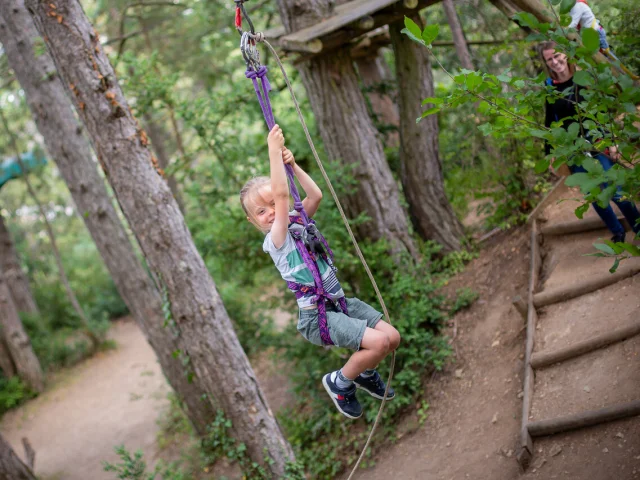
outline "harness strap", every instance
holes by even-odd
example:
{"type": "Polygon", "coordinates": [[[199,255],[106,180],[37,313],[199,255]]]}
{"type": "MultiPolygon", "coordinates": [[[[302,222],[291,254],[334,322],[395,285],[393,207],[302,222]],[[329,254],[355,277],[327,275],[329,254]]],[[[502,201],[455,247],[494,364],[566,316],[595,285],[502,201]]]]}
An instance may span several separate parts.
{"type": "MultiPolygon", "coordinates": [[[[314,286],[310,286],[288,281],[286,286],[295,294],[297,299],[313,294],[312,302],[316,304],[318,309],[318,321],[320,334],[322,341],[325,345],[334,345],[330,335],[327,323],[326,308],[326,302],[332,300],[324,289],[320,272],[317,263],[309,250],[303,241],[301,234],[290,230],[291,234],[302,257],[305,264],[312,274],[314,281],[314,286]]],[[[338,300],[341,309],[343,313],[348,314],[346,299],[343,297],[338,300]]],[[[332,262],[333,252],[326,246],[332,258],[323,253],[322,258],[333,268],[332,262]]],[[[290,218],[291,223],[300,223],[300,217],[292,216],[290,218]]],[[[326,243],[323,236],[320,234],[320,238],[326,243]]],[[[310,222],[316,223],[312,219],[310,222]]]]}

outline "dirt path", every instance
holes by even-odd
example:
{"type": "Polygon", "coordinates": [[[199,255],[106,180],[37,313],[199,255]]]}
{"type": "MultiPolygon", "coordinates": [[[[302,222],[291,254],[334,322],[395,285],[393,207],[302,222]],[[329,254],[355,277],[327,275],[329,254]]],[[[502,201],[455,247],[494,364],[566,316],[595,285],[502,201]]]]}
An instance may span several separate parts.
{"type": "MultiPolygon", "coordinates": [[[[455,358],[442,376],[437,376],[428,384],[425,397],[430,405],[430,416],[423,425],[376,455],[376,466],[357,475],[358,479],[377,480],[392,478],[436,480],[463,479],[491,480],[540,479],[595,480],[624,480],[640,478],[640,416],[559,435],[534,440],[535,454],[532,465],[525,474],[521,472],[515,457],[521,423],[525,322],[511,305],[512,296],[526,294],[529,265],[529,234],[523,230],[518,233],[495,239],[452,285],[452,290],[461,286],[470,286],[480,293],[480,300],[469,310],[456,316],[455,358]]],[[[640,398],[640,336],[537,372],[531,421],[574,413],[640,398]]],[[[602,290],[540,310],[535,351],[584,339],[603,331],[638,321],[640,316],[640,275],[602,290]]],[[[612,261],[583,256],[597,238],[609,238],[604,230],[549,239],[543,245],[545,282],[541,288],[548,289],[608,269],[612,261]]],[[[566,201],[548,208],[545,215],[550,223],[574,219],[575,202],[566,201]]],[[[409,417],[400,428],[413,431],[417,419],[409,417]]],[[[565,190],[563,198],[575,197],[575,193],[565,190]]]]}
{"type": "Polygon", "coordinates": [[[44,394],[20,408],[7,413],[3,418],[0,429],[17,453],[23,458],[22,437],[28,437],[36,452],[35,473],[44,480],[113,480],[114,474],[103,472],[102,461],[117,461],[113,446],[124,443],[130,450],[143,449],[146,461],[153,460],[156,452],[157,419],[160,411],[168,405],[167,396],[169,389],[153,352],[135,323],[129,320],[120,320],[112,326],[109,336],[117,342],[118,348],[98,355],[54,378],[44,394]]]}

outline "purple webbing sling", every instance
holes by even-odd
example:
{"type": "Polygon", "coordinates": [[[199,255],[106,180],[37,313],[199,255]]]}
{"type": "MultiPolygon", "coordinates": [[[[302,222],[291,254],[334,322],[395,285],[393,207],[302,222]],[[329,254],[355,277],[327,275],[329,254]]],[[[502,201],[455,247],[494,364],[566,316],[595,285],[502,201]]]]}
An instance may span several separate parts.
{"type": "MultiPolygon", "coordinates": [[[[326,314],[326,300],[331,301],[324,289],[321,276],[316,262],[301,238],[294,237],[296,246],[313,277],[315,286],[311,287],[293,282],[287,282],[288,288],[294,292],[298,299],[310,293],[314,294],[313,302],[317,304],[318,310],[320,335],[324,344],[329,345],[334,344],[330,337],[326,314]]],[[[266,66],[260,66],[257,71],[248,68],[245,73],[246,77],[252,80],[257,97],[269,130],[273,128],[275,122],[269,98],[271,87],[267,77],[267,70],[266,66]]],[[[305,228],[312,223],[304,209],[300,196],[294,181],[295,175],[292,167],[288,163],[285,167],[291,195],[294,201],[294,208],[299,214],[305,228]]],[[[339,302],[342,311],[348,315],[346,300],[342,297],[339,302]]],[[[333,253],[322,235],[321,240],[332,260],[333,253]]]]}

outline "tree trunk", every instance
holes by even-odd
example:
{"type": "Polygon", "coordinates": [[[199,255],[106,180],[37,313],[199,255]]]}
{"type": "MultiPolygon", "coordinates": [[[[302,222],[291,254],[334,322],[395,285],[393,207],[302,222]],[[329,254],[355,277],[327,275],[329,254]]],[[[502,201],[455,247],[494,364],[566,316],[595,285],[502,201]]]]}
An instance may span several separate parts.
{"type": "Polygon", "coordinates": [[[443,7],[452,35],[457,55],[460,61],[460,65],[464,68],[470,70],[474,70],[473,64],[464,33],[454,5],[453,0],[442,0],[443,7]]]}
{"type": "Polygon", "coordinates": [[[18,376],[33,390],[41,393],[44,389],[44,384],[42,370],[39,361],[33,351],[30,340],[25,331],[19,317],[18,312],[14,304],[2,273],[0,271],[0,325],[2,337],[13,360],[18,376]]]}
{"type": "Polygon", "coordinates": [[[376,87],[378,87],[386,81],[392,81],[392,76],[382,54],[376,49],[367,55],[359,57],[355,59],[359,75],[364,86],[371,89],[367,95],[373,111],[379,122],[391,128],[384,131],[386,145],[390,147],[399,147],[399,134],[397,129],[399,126],[399,115],[397,106],[389,94],[380,90],[376,91],[376,87]]]}
{"type": "Polygon", "coordinates": [[[154,168],[146,139],[132,114],[106,55],[102,49],[99,40],[77,0],[57,0],[55,4],[41,0],[28,0],[27,5],[50,52],[65,86],[71,89],[71,98],[90,135],[108,179],[152,270],[161,283],[171,315],[171,320],[183,339],[185,363],[199,377],[213,407],[222,409],[233,424],[236,438],[246,445],[249,457],[279,478],[284,474],[286,462],[293,458],[293,453],[267,404],[246,356],[241,347],[214,283],[199,254],[170,189],[154,168]]]}
{"type": "Polygon", "coordinates": [[[4,341],[0,332],[0,369],[4,375],[7,379],[12,377],[16,375],[16,369],[5,341],[4,341]]]}
{"type": "Polygon", "coordinates": [[[180,358],[175,358],[173,353],[182,351],[182,341],[165,324],[161,297],[136,254],[97,170],[89,144],[83,136],[63,87],[48,53],[42,52],[36,57],[33,47],[39,36],[30,16],[24,7],[23,0],[6,0],[0,4],[0,37],[9,63],[14,70],[24,91],[36,124],[44,139],[47,148],[69,188],[75,204],[103,259],[121,296],[154,350],[171,386],[187,408],[187,414],[199,434],[204,436],[208,424],[216,417],[210,402],[204,400],[206,389],[196,375],[189,381],[180,358]]]}
{"type": "MultiPolygon", "coordinates": [[[[356,181],[355,191],[344,199],[345,210],[349,218],[354,218],[363,212],[371,219],[355,227],[358,238],[375,240],[386,239],[395,251],[406,250],[416,256],[415,246],[409,234],[407,216],[400,203],[400,194],[386,160],[382,145],[368,112],[365,99],[359,87],[356,73],[347,48],[324,55],[320,55],[302,63],[298,67],[304,85],[328,156],[331,160],[340,161],[344,166],[354,167],[353,173],[356,181]]],[[[278,0],[280,14],[287,32],[296,31],[329,16],[329,2],[321,0],[278,0]]]]}
{"type": "Polygon", "coordinates": [[[15,305],[18,311],[27,313],[40,314],[31,290],[27,276],[23,271],[9,231],[4,222],[4,217],[0,213],[0,272],[3,272],[6,281],[15,305]]]}
{"type": "Polygon", "coordinates": [[[53,229],[48,219],[45,211],[28,177],[28,171],[21,159],[21,153],[18,147],[17,142],[13,133],[10,129],[6,118],[1,108],[0,111],[0,123],[2,123],[16,156],[17,161],[20,166],[28,192],[38,209],[42,220],[44,224],[46,233],[51,245],[53,255],[56,262],[60,279],[63,284],[69,300],[76,313],[80,319],[83,326],[85,335],[90,339],[94,350],[98,347],[100,341],[91,329],[87,318],[84,311],[80,305],[67,277],[65,268],[64,268],[53,229]]]}
{"type": "Polygon", "coordinates": [[[37,478],[28,466],[23,463],[13,450],[10,445],[0,433],[0,480],[37,480],[37,478]]]}
{"type": "MultiPolygon", "coordinates": [[[[401,33],[405,23],[401,21],[390,25],[390,34],[395,55],[399,97],[401,150],[400,154],[402,183],[415,229],[423,238],[434,240],[443,245],[443,251],[448,252],[460,249],[460,240],[464,234],[462,227],[455,215],[445,194],[442,170],[438,149],[438,130],[437,115],[428,116],[416,124],[416,118],[421,117],[422,99],[434,96],[431,66],[427,49],[415,43],[401,33]]],[[[416,14],[411,17],[417,24],[422,26],[422,19],[416,14]]]]}
{"type": "MultiPolygon", "coordinates": [[[[165,172],[170,162],[168,153],[166,151],[164,139],[166,135],[161,125],[157,123],[151,114],[148,113],[143,116],[145,127],[151,141],[151,146],[157,158],[160,167],[165,172]]],[[[178,204],[181,211],[184,215],[185,210],[175,177],[172,175],[165,174],[165,178],[178,204]]]]}

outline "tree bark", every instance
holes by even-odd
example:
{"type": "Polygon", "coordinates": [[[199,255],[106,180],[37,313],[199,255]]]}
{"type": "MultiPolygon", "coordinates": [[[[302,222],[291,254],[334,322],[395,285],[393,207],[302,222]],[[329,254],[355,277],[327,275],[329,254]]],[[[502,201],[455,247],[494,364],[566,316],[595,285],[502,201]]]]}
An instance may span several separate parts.
{"type": "MultiPolygon", "coordinates": [[[[460,240],[464,234],[462,227],[455,215],[445,193],[441,162],[438,150],[438,130],[437,115],[428,116],[416,124],[416,118],[421,117],[421,104],[423,99],[434,95],[431,65],[427,50],[409,39],[401,33],[405,23],[401,21],[389,26],[395,56],[398,85],[400,116],[400,134],[401,148],[400,155],[402,183],[415,229],[423,238],[438,241],[443,247],[443,251],[448,252],[460,249],[460,240]]],[[[420,15],[416,14],[411,17],[419,25],[423,25],[420,15]]]]}
{"type": "Polygon", "coordinates": [[[234,426],[235,437],[246,445],[248,455],[278,478],[283,476],[287,460],[293,459],[293,453],[267,404],[248,360],[241,347],[214,283],[199,254],[170,189],[154,168],[146,138],[132,114],[106,55],[102,49],[99,40],[77,0],[57,0],[55,4],[41,0],[28,0],[27,5],[50,52],[65,86],[71,90],[71,98],[90,135],[108,179],[153,272],[161,284],[171,316],[171,320],[182,336],[187,367],[200,379],[212,406],[223,410],[234,426]]]}
{"type": "Polygon", "coordinates": [[[18,311],[33,314],[40,314],[31,290],[27,276],[23,271],[9,231],[4,222],[4,217],[0,213],[0,272],[4,272],[5,279],[16,307],[18,311]]]}
{"type": "Polygon", "coordinates": [[[216,417],[210,402],[203,400],[206,390],[196,375],[190,383],[180,359],[173,354],[183,350],[181,338],[175,336],[172,330],[163,326],[165,322],[160,295],[136,254],[109,196],[92,156],[91,150],[77,122],[61,81],[56,74],[51,56],[45,52],[35,56],[34,45],[38,38],[35,26],[22,0],[6,0],[0,3],[0,37],[9,63],[16,72],[37,126],[44,139],[46,145],[69,189],[75,204],[107,267],[121,296],[158,357],[164,373],[177,395],[187,407],[187,414],[198,433],[204,436],[208,424],[216,417]]]}
{"type": "Polygon", "coordinates": [[[14,304],[2,273],[0,271],[0,325],[2,337],[14,363],[18,376],[33,390],[41,393],[44,389],[44,383],[42,370],[39,361],[33,351],[29,338],[26,333],[19,317],[18,312],[14,304]]]}
{"type": "MultiPolygon", "coordinates": [[[[166,150],[164,139],[166,135],[161,125],[157,123],[157,122],[150,113],[146,113],[143,117],[147,132],[151,141],[151,146],[157,158],[160,167],[165,172],[170,162],[169,156],[166,150]]],[[[181,212],[185,212],[183,203],[175,177],[172,175],[165,174],[165,178],[180,208],[181,212]]]]}
{"type": "MultiPolygon", "coordinates": [[[[397,130],[399,126],[399,117],[398,108],[389,94],[373,90],[368,92],[367,96],[371,105],[374,114],[378,117],[378,122],[396,129],[384,132],[386,145],[390,147],[399,147],[399,134],[397,130]]],[[[364,86],[370,88],[374,88],[384,82],[393,80],[391,74],[382,54],[376,49],[367,55],[359,57],[355,60],[358,70],[358,72],[364,86]]]]}
{"type": "Polygon", "coordinates": [[[0,333],[0,369],[3,373],[6,378],[10,378],[16,375],[16,369],[5,341],[0,333]]]}
{"type": "MultiPolygon", "coordinates": [[[[345,197],[344,206],[349,219],[364,213],[371,219],[357,226],[355,230],[359,239],[387,240],[395,251],[405,250],[416,256],[415,245],[409,234],[407,215],[400,203],[400,194],[386,160],[381,142],[367,110],[366,102],[358,84],[358,79],[347,48],[325,55],[320,55],[299,64],[298,68],[329,158],[346,166],[354,167],[353,173],[356,181],[355,192],[345,197]]],[[[287,32],[296,31],[331,15],[330,3],[323,0],[278,0],[279,11],[287,32]]]]}
{"type": "Polygon", "coordinates": [[[28,466],[23,463],[13,450],[10,445],[0,433],[0,480],[37,480],[37,478],[28,466]]]}
{"type": "Polygon", "coordinates": [[[474,67],[463,30],[453,2],[453,0],[442,0],[443,7],[452,35],[457,55],[463,68],[470,70],[474,70],[474,67]]]}

